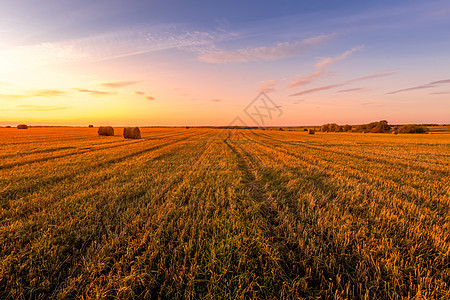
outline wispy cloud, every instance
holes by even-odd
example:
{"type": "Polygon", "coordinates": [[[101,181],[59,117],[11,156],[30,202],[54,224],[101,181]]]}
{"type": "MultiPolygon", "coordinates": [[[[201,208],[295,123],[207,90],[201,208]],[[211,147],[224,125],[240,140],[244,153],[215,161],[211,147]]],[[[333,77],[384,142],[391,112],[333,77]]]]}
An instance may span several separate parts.
{"type": "Polygon", "coordinates": [[[363,49],[364,47],[365,46],[361,45],[359,46],[358,46],[346,51],[343,53],[334,57],[332,57],[322,58],[315,66],[316,68],[321,69],[326,68],[333,64],[337,62],[345,59],[350,55],[355,52],[363,49]]]}
{"type": "Polygon", "coordinates": [[[349,89],[346,89],[337,91],[337,93],[353,92],[361,91],[365,89],[362,88],[353,88],[349,89]]]}
{"type": "Polygon", "coordinates": [[[434,81],[429,83],[411,87],[397,90],[386,93],[389,94],[395,94],[403,92],[416,90],[427,89],[435,87],[443,84],[447,84],[450,83],[450,79],[443,79],[445,80],[434,81]]]}
{"type": "Polygon", "coordinates": [[[210,63],[222,64],[236,62],[245,62],[265,60],[276,60],[303,54],[315,47],[325,43],[334,37],[333,35],[321,35],[294,42],[280,42],[272,46],[265,46],[253,48],[245,48],[232,51],[215,51],[211,53],[207,53],[199,56],[199,60],[210,63]]]}
{"type": "Polygon", "coordinates": [[[116,95],[116,93],[114,92],[101,91],[88,89],[76,89],[78,92],[85,93],[89,94],[93,96],[109,96],[116,95]]]}
{"type": "Polygon", "coordinates": [[[443,16],[449,14],[450,14],[450,8],[444,8],[442,9],[441,9],[437,11],[432,14],[434,16],[443,16]]]}
{"type": "Polygon", "coordinates": [[[55,42],[36,43],[31,45],[6,48],[0,50],[0,72],[5,72],[23,69],[27,69],[58,64],[66,64],[92,62],[102,61],[169,49],[182,49],[199,53],[205,48],[210,49],[217,42],[230,38],[231,34],[227,33],[195,31],[186,30],[183,24],[168,24],[167,25],[141,26],[81,38],[55,42]]]}
{"type": "Polygon", "coordinates": [[[29,96],[22,94],[0,94],[0,99],[19,99],[29,97],[29,96]]]}
{"type": "Polygon", "coordinates": [[[376,78],[390,76],[395,74],[398,72],[383,72],[385,73],[381,73],[365,76],[359,77],[351,80],[346,83],[352,83],[358,81],[366,80],[370,79],[374,79],[376,78]]]}
{"type": "Polygon", "coordinates": [[[325,70],[335,63],[339,61],[343,60],[353,53],[360,50],[365,46],[361,45],[348,50],[341,54],[334,57],[329,57],[323,58],[317,63],[315,65],[316,70],[310,74],[301,76],[296,79],[288,84],[288,87],[292,87],[309,84],[313,79],[314,79],[320,76],[325,73],[325,70]]]}
{"type": "Polygon", "coordinates": [[[220,102],[223,100],[219,99],[213,99],[210,101],[215,102],[220,102]]]}
{"type": "Polygon", "coordinates": [[[258,92],[270,93],[271,92],[275,91],[275,87],[274,89],[275,83],[267,83],[265,84],[261,84],[258,88],[258,92]]]}
{"type": "Polygon", "coordinates": [[[19,107],[19,110],[28,111],[26,110],[35,111],[47,111],[62,110],[67,109],[70,107],[56,106],[50,106],[32,105],[19,105],[16,107],[19,107]]]}
{"type": "Polygon", "coordinates": [[[292,96],[298,96],[311,93],[320,91],[325,90],[331,89],[337,87],[343,86],[345,84],[330,84],[332,85],[328,85],[314,88],[305,90],[294,94],[289,95],[292,96]]]}
{"type": "Polygon", "coordinates": [[[450,94],[450,92],[432,92],[434,93],[430,93],[430,95],[443,95],[450,94]]]}
{"type": "Polygon", "coordinates": [[[100,85],[104,87],[111,88],[119,88],[134,85],[140,82],[141,81],[117,81],[113,82],[109,82],[101,83],[100,85]]]}
{"type": "Polygon", "coordinates": [[[63,96],[67,95],[67,92],[61,90],[51,89],[47,89],[43,90],[38,90],[32,93],[34,94],[31,95],[38,97],[56,97],[63,96]]]}
{"type": "Polygon", "coordinates": [[[292,94],[289,96],[298,96],[302,95],[316,92],[324,90],[332,89],[338,87],[344,86],[355,82],[372,79],[381,77],[390,76],[394,74],[396,74],[396,72],[389,72],[385,73],[381,73],[355,78],[342,83],[333,84],[319,87],[305,90],[297,93],[292,94]]]}
{"type": "Polygon", "coordinates": [[[151,96],[146,96],[145,98],[150,101],[156,100],[155,99],[155,98],[151,96]]]}
{"type": "Polygon", "coordinates": [[[141,91],[135,91],[134,94],[137,95],[145,95],[145,92],[141,91]]]}

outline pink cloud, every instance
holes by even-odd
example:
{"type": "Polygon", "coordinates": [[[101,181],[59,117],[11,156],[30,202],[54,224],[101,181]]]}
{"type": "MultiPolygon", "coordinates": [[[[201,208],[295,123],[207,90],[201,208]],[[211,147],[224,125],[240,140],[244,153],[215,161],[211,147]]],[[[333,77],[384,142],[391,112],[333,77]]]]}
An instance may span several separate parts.
{"type": "Polygon", "coordinates": [[[112,92],[100,91],[96,90],[84,89],[76,89],[78,92],[87,93],[94,96],[107,96],[116,95],[116,93],[112,92]]]}
{"type": "Polygon", "coordinates": [[[219,99],[213,99],[210,101],[215,102],[220,102],[223,100],[219,99]]]}
{"type": "Polygon", "coordinates": [[[110,88],[119,88],[134,85],[140,82],[141,81],[117,81],[113,82],[106,82],[101,84],[101,86],[107,87],[110,88]]]}
{"type": "Polygon", "coordinates": [[[156,100],[155,99],[155,98],[151,96],[146,96],[145,98],[150,101],[156,100]]]}
{"type": "Polygon", "coordinates": [[[296,80],[289,83],[288,87],[292,87],[296,86],[305,85],[311,82],[314,78],[318,77],[323,74],[324,70],[322,69],[317,69],[317,70],[310,74],[303,76],[296,80]]]}
{"type": "Polygon", "coordinates": [[[326,68],[335,63],[339,61],[343,60],[353,53],[357,51],[361,50],[365,47],[363,45],[359,45],[361,46],[358,46],[346,51],[343,53],[339,55],[334,57],[330,57],[324,58],[315,65],[318,69],[322,68],[326,68]]]}
{"type": "Polygon", "coordinates": [[[346,59],[351,54],[364,48],[365,47],[361,45],[348,50],[341,54],[333,57],[322,58],[319,62],[315,64],[316,70],[312,73],[300,77],[288,84],[288,87],[292,87],[309,84],[315,78],[323,75],[326,69],[330,67],[333,64],[339,61],[346,59]]]}
{"type": "Polygon", "coordinates": [[[388,73],[382,73],[365,76],[359,77],[342,83],[334,84],[329,85],[310,89],[302,91],[298,93],[291,94],[290,96],[297,96],[305,94],[307,94],[324,90],[332,89],[333,88],[343,86],[359,81],[367,80],[381,77],[388,76],[395,74],[395,72],[390,72],[388,73]]]}
{"type": "Polygon", "coordinates": [[[372,79],[381,77],[390,76],[395,74],[398,72],[389,72],[385,73],[382,73],[376,74],[365,76],[360,77],[353,79],[349,81],[348,82],[348,83],[352,83],[358,81],[372,79]]]}
{"type": "Polygon", "coordinates": [[[432,88],[442,84],[445,84],[450,83],[450,79],[447,79],[443,80],[435,81],[425,84],[408,88],[406,88],[386,93],[389,94],[396,94],[402,92],[415,90],[426,89],[432,88]]]}
{"type": "Polygon", "coordinates": [[[266,46],[251,48],[240,49],[233,51],[218,51],[200,56],[199,59],[204,62],[211,63],[221,64],[235,62],[245,62],[263,60],[275,60],[294,56],[305,53],[311,49],[324,43],[333,38],[333,35],[321,35],[291,43],[288,42],[278,43],[271,47],[266,46]]]}
{"type": "Polygon", "coordinates": [[[363,88],[350,88],[352,89],[348,89],[336,91],[339,93],[350,92],[354,92],[364,90],[363,88]]]}
{"type": "Polygon", "coordinates": [[[345,84],[333,84],[331,85],[330,85],[314,88],[302,91],[302,92],[295,93],[290,95],[291,96],[298,96],[311,93],[330,89],[344,85],[345,84]]]}
{"type": "Polygon", "coordinates": [[[274,89],[275,83],[266,83],[268,84],[263,84],[258,87],[258,91],[260,92],[269,93],[275,91],[275,87],[274,89]]]}
{"type": "Polygon", "coordinates": [[[135,91],[134,94],[137,95],[145,95],[145,92],[139,91],[135,91]]]}

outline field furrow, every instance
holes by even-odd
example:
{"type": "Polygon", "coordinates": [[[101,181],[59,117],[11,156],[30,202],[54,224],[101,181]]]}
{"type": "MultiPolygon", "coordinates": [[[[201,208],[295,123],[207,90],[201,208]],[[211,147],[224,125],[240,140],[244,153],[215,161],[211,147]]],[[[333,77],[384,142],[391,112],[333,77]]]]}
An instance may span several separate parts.
{"type": "Polygon", "coordinates": [[[398,136],[351,134],[308,134],[299,132],[228,129],[142,128],[142,140],[128,141],[119,136],[98,137],[94,128],[32,128],[15,139],[9,132],[0,146],[0,293],[1,299],[152,298],[177,299],[181,298],[348,299],[445,299],[450,297],[450,210],[449,135],[398,136]]]}

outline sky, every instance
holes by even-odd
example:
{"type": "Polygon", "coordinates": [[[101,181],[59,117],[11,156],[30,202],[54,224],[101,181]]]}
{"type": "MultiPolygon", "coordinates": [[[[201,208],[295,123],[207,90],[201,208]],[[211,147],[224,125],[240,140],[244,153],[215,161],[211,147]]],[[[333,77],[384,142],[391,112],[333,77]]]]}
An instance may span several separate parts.
{"type": "Polygon", "coordinates": [[[35,125],[77,125],[154,126],[214,125],[305,126],[334,122],[340,124],[358,124],[387,119],[392,124],[421,123],[450,123],[450,4],[449,0],[421,1],[414,0],[384,1],[349,0],[297,1],[237,1],[49,0],[0,0],[0,125],[14,125],[20,123],[35,125]]]}

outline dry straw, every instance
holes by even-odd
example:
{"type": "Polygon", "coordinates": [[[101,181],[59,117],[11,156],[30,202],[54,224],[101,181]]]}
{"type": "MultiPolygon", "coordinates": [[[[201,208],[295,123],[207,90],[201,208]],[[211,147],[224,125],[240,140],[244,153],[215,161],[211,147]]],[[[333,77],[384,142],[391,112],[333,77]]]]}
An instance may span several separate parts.
{"type": "Polygon", "coordinates": [[[141,139],[141,135],[140,131],[138,127],[126,127],[125,129],[124,127],[123,134],[124,138],[129,139],[141,139]]]}
{"type": "Polygon", "coordinates": [[[98,130],[98,134],[101,136],[114,136],[114,129],[112,127],[108,126],[100,126],[98,130]]]}

